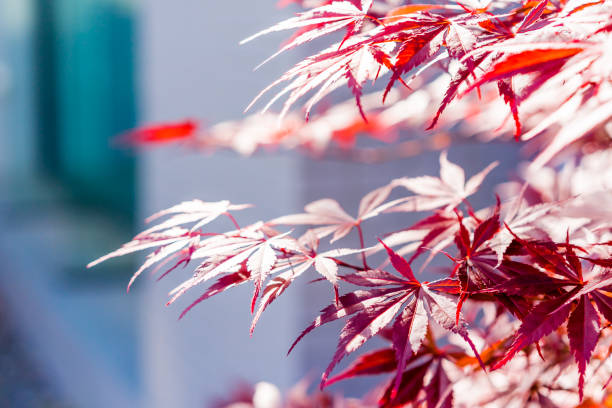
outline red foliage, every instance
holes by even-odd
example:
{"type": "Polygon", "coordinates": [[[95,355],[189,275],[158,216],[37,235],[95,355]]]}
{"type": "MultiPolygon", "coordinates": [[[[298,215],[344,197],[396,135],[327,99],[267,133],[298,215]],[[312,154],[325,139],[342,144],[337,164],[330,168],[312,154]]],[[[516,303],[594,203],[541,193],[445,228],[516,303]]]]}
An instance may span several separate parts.
{"type": "MultiPolygon", "coordinates": [[[[322,377],[322,386],[361,375],[390,374],[379,396],[379,406],[578,406],[610,406],[607,386],[612,370],[608,357],[612,341],[612,169],[611,124],[612,114],[612,6],[609,1],[508,1],[426,4],[378,0],[346,1],[282,1],[309,7],[306,11],[248,39],[273,31],[298,30],[278,53],[341,30],[341,40],[300,62],[256,97],[256,101],[278,84],[284,86],[264,109],[287,95],[279,117],[268,114],[216,125],[193,141],[201,146],[232,148],[248,155],[264,144],[303,147],[321,154],[333,142],[362,158],[354,141],[362,134],[393,144],[401,128],[424,127],[426,122],[445,131],[431,137],[429,148],[439,148],[452,129],[453,138],[484,133],[489,139],[513,134],[519,142],[531,140],[536,155],[522,171],[522,181],[500,185],[500,196],[489,208],[474,209],[469,201],[495,163],[467,180],[462,168],[450,162],[445,151],[440,155],[440,177],[399,178],[362,197],[357,215],[349,215],[336,200],[327,198],[308,204],[303,212],[240,228],[232,214],[249,206],[195,201],[182,203],[153,217],[171,217],[135,237],[129,244],[95,262],[145,249],[154,249],[134,278],[150,267],[160,268],[172,260],[168,273],[181,264],[196,264],[194,273],[172,292],[170,302],[211,279],[216,281],[190,307],[229,288],[252,281],[252,330],[265,309],[299,277],[312,269],[331,284],[335,298],[298,337],[290,350],[306,335],[323,324],[346,318],[333,359],[322,377]],[[392,231],[379,231],[382,242],[364,234],[363,223],[391,212],[425,212],[419,223],[392,231]],[[420,282],[410,266],[426,254],[422,269],[439,253],[450,259],[446,276],[433,282],[420,282]],[[391,341],[390,347],[361,355],[341,374],[328,378],[337,364],[377,334],[391,341]],[[357,103],[340,103],[323,112],[313,112],[313,105],[344,84],[351,90],[357,103]],[[331,237],[332,244],[355,232],[362,243],[358,248],[319,249],[321,239],[331,237]],[[229,232],[210,232],[208,224],[225,215],[236,228],[229,232]],[[364,87],[388,73],[385,88],[366,95],[364,87]],[[562,168],[545,167],[562,152],[575,158],[562,168]],[[290,109],[308,93],[305,120],[290,109]],[[287,226],[305,226],[306,232],[295,237],[281,229],[287,226]],[[376,255],[384,253],[393,270],[385,265],[373,267],[376,255]],[[391,200],[398,190],[409,194],[391,200]]],[[[195,125],[188,123],[139,129],[129,138],[137,143],[192,138],[195,125]]]]}

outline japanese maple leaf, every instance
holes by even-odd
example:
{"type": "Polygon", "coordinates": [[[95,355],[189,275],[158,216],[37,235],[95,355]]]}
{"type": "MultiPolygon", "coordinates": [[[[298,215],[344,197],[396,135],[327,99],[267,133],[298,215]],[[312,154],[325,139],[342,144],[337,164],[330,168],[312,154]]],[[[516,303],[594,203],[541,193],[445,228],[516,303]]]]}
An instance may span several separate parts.
{"type": "Polygon", "coordinates": [[[464,55],[466,62],[462,64],[452,76],[443,98],[436,112],[427,129],[430,130],[435,127],[441,115],[447,107],[459,94],[460,87],[465,84],[469,77],[473,75],[476,68],[491,62],[487,59],[487,55],[480,55],[472,57],[473,56],[464,55]]]}
{"type": "Polygon", "coordinates": [[[290,233],[289,232],[277,235],[262,242],[258,249],[251,254],[247,261],[247,270],[249,271],[255,287],[251,305],[251,312],[253,313],[256,301],[258,297],[262,286],[264,282],[273,269],[277,261],[276,249],[285,250],[295,250],[300,248],[293,238],[288,239],[284,238],[290,233]]]}
{"type": "Polygon", "coordinates": [[[379,403],[379,407],[390,408],[399,406],[403,406],[420,401],[426,401],[428,407],[452,408],[453,394],[452,383],[442,365],[444,360],[443,355],[435,356],[429,356],[425,355],[419,359],[414,359],[402,375],[398,391],[395,391],[393,384],[388,386],[379,403]],[[429,373],[429,381],[425,381],[429,373]],[[421,396],[423,390],[425,395],[421,396]]]}
{"type": "Polygon", "coordinates": [[[305,206],[305,213],[285,216],[277,218],[269,222],[269,225],[318,225],[322,226],[312,230],[316,237],[320,239],[332,234],[331,244],[332,243],[346,236],[353,228],[358,227],[362,221],[372,218],[392,208],[402,202],[404,199],[393,200],[386,203],[384,202],[391,193],[393,186],[387,185],[373,191],[364,196],[360,202],[357,218],[354,218],[347,214],[337,201],[328,198],[315,201],[305,206]]]}
{"type": "Polygon", "coordinates": [[[244,283],[248,282],[250,279],[250,275],[246,266],[246,262],[243,262],[240,269],[236,272],[220,277],[215,284],[211,285],[204,293],[183,310],[179,317],[181,319],[194,307],[205,300],[213,296],[244,283]]]}
{"type": "Polygon", "coordinates": [[[293,271],[289,270],[279,274],[272,278],[265,288],[261,297],[260,303],[256,313],[254,314],[250,329],[250,334],[252,335],[255,329],[257,323],[263,313],[271,303],[279,297],[290,285],[296,277],[293,271]]]}
{"type": "Polygon", "coordinates": [[[336,301],[338,301],[338,262],[337,258],[363,252],[368,249],[354,249],[342,248],[321,252],[317,252],[318,244],[318,239],[314,238],[310,251],[300,251],[285,259],[282,264],[277,266],[277,271],[288,269],[292,270],[292,279],[294,279],[302,274],[312,266],[321,275],[333,285],[336,301]]]}
{"type": "Polygon", "coordinates": [[[166,262],[161,263],[160,267],[180,255],[183,250],[188,246],[188,259],[189,259],[199,241],[200,234],[180,227],[169,228],[162,232],[154,232],[138,236],[118,249],[89,263],[86,267],[91,268],[109,259],[130,254],[148,249],[157,248],[155,251],[148,255],[141,267],[136,271],[130,280],[127,287],[128,292],[138,276],[150,267],[167,259],[166,262]]]}
{"type": "Polygon", "coordinates": [[[338,302],[325,308],[313,323],[303,331],[290,348],[289,353],[307,333],[324,324],[351,315],[342,330],[337,348],[331,362],[323,375],[321,385],[325,387],[329,375],[335,366],[347,355],[354,351],[392,322],[397,315],[394,325],[394,332],[401,333],[394,341],[398,363],[398,376],[403,372],[407,358],[418,350],[425,337],[431,319],[447,330],[459,334],[469,343],[477,356],[478,354],[469,337],[463,321],[455,322],[456,304],[450,293],[456,293],[456,283],[450,284],[447,280],[421,283],[415,277],[407,261],[387,247],[387,251],[394,267],[399,272],[400,277],[381,270],[359,271],[343,278],[348,281],[358,282],[373,289],[359,290],[340,297],[338,302]]]}
{"type": "Polygon", "coordinates": [[[490,51],[499,51],[503,55],[475,81],[465,92],[467,92],[487,82],[508,78],[521,74],[528,74],[537,71],[545,71],[551,69],[555,71],[560,70],[565,62],[570,58],[584,50],[585,46],[580,44],[548,43],[530,43],[526,44],[516,44],[500,46],[491,46],[487,48],[483,47],[479,52],[490,51]]]}
{"type": "Polygon", "coordinates": [[[278,116],[280,123],[295,103],[310,92],[318,89],[305,104],[305,116],[308,121],[310,111],[314,105],[329,93],[343,85],[348,83],[354,94],[359,105],[364,82],[369,79],[374,80],[382,70],[386,70],[390,63],[384,45],[373,44],[369,41],[358,38],[351,38],[341,50],[336,46],[330,47],[300,62],[259,93],[247,107],[245,111],[249,110],[262,96],[278,85],[285,83],[284,87],[263,107],[262,112],[268,111],[272,104],[284,96],[288,95],[278,116]]]}
{"type": "MultiPolygon", "coordinates": [[[[396,38],[389,38],[401,42],[395,57],[392,69],[393,73],[388,83],[383,96],[383,102],[395,83],[402,75],[427,62],[436,54],[442,45],[444,40],[444,35],[447,22],[443,17],[436,16],[428,19],[422,19],[418,23],[410,21],[411,30],[401,30],[396,38]]],[[[386,27],[387,32],[392,30],[396,27],[386,27]]],[[[401,21],[396,24],[401,26],[407,22],[401,21]]]]}
{"type": "MultiPolygon", "coordinates": [[[[399,387],[396,383],[397,375],[389,382],[379,403],[380,407],[392,407],[415,402],[421,400],[423,390],[428,407],[452,407],[453,391],[451,382],[443,366],[444,361],[453,364],[468,359],[474,359],[457,346],[449,345],[438,347],[430,330],[427,335],[419,351],[408,356],[403,371],[399,377],[399,387]]],[[[367,353],[360,356],[343,371],[327,381],[326,386],[339,381],[360,376],[375,375],[394,372],[398,370],[397,349],[392,346],[367,353]]],[[[389,330],[390,333],[383,333],[382,337],[394,342],[397,336],[396,330],[389,330]]]]}
{"type": "MultiPolygon", "coordinates": [[[[408,263],[411,263],[424,252],[429,251],[430,255],[422,265],[421,270],[425,268],[433,258],[437,254],[452,243],[455,235],[459,228],[456,215],[455,213],[437,210],[434,214],[423,219],[411,226],[401,231],[389,234],[385,239],[385,243],[392,247],[404,245],[395,251],[402,256],[413,253],[408,263]]],[[[374,249],[366,254],[383,249],[383,245],[376,245],[374,249]]]]}
{"type": "Polygon", "coordinates": [[[225,214],[235,223],[230,211],[248,209],[251,205],[233,205],[229,201],[205,202],[198,200],[194,200],[181,203],[170,208],[159,212],[150,217],[145,221],[150,222],[166,215],[171,215],[168,219],[136,235],[132,240],[118,249],[90,263],[87,267],[92,267],[106,260],[147,249],[157,248],[154,252],[147,256],[146,260],[134,274],[128,284],[127,290],[129,290],[136,279],[147,269],[158,263],[155,272],[172,260],[178,258],[176,264],[167,270],[161,277],[165,276],[180,265],[187,265],[194,257],[199,258],[204,246],[213,245],[223,239],[219,234],[201,233],[196,230],[225,214]],[[190,230],[179,226],[194,223],[190,230]],[[202,244],[201,238],[212,236],[202,244]]]}
{"type": "MultiPolygon", "coordinates": [[[[541,302],[523,319],[520,327],[516,333],[512,344],[503,359],[496,364],[493,369],[503,366],[519,351],[529,344],[538,342],[541,338],[549,334],[567,321],[567,328],[571,351],[578,365],[579,375],[579,392],[581,400],[583,395],[585,369],[598,342],[600,326],[600,313],[608,320],[612,317],[612,309],[609,294],[612,289],[612,271],[607,267],[602,267],[596,264],[590,268],[588,280],[583,278],[583,266],[571,245],[567,243],[556,248],[523,240],[516,236],[515,238],[529,254],[535,263],[549,272],[557,275],[553,279],[561,280],[566,291],[541,302]]],[[[607,265],[606,260],[593,262],[607,265]]],[[[527,280],[523,285],[530,285],[527,280]]]]}
{"type": "MultiPolygon", "coordinates": [[[[451,359],[449,354],[464,354],[462,353],[450,353],[433,345],[427,344],[427,350],[410,356],[400,380],[399,388],[395,389],[395,381],[391,381],[387,387],[379,402],[379,407],[394,407],[425,400],[428,407],[438,407],[451,408],[453,397],[452,383],[443,367],[442,361],[451,359]],[[423,399],[422,395],[423,391],[425,395],[423,399]]],[[[360,376],[380,374],[395,371],[397,367],[397,359],[393,348],[384,348],[362,355],[344,371],[328,381],[328,385],[344,379],[360,376]]]]}
{"type": "Polygon", "coordinates": [[[413,178],[405,178],[394,180],[391,185],[397,186],[401,186],[416,194],[406,199],[404,203],[395,206],[387,211],[392,212],[399,212],[424,211],[444,207],[445,210],[450,210],[454,208],[462,202],[468,197],[476,192],[489,172],[497,166],[497,162],[492,163],[480,172],[472,177],[466,183],[464,170],[457,165],[448,161],[446,151],[440,155],[440,178],[429,176],[425,176],[413,178]]]}
{"type": "Polygon", "coordinates": [[[262,232],[263,223],[257,223],[251,226],[231,234],[215,236],[206,240],[192,255],[193,259],[206,259],[197,268],[193,277],[185,281],[171,292],[172,296],[168,304],[172,303],[190,289],[208,280],[215,278],[220,275],[237,272],[244,262],[250,278],[254,283],[255,289],[251,305],[252,311],[262,285],[268,275],[277,271],[277,255],[274,251],[275,249],[285,253],[299,250],[299,246],[295,240],[286,236],[290,233],[279,234],[271,231],[262,232]]]}
{"type": "Polygon", "coordinates": [[[221,215],[226,215],[230,218],[230,211],[243,210],[252,206],[248,204],[235,205],[226,200],[215,202],[206,202],[199,200],[193,200],[181,203],[169,208],[158,212],[146,219],[145,222],[148,223],[167,215],[173,215],[165,221],[154,226],[138,234],[138,237],[142,237],[157,231],[166,229],[189,223],[195,223],[191,228],[192,232],[213,221],[221,215]]]}
{"type": "Polygon", "coordinates": [[[197,122],[190,120],[173,123],[166,123],[155,125],[151,125],[135,129],[119,137],[117,141],[130,145],[153,144],[169,143],[192,138],[199,128],[197,122]]]}
{"type": "Polygon", "coordinates": [[[509,228],[513,232],[524,237],[538,229],[537,221],[557,207],[557,203],[544,203],[529,206],[523,196],[524,188],[521,194],[503,205],[501,212],[502,223],[508,225],[509,229],[504,228],[491,238],[489,246],[497,255],[498,265],[501,263],[505,251],[514,239],[513,235],[510,233],[509,228]]]}
{"type": "Polygon", "coordinates": [[[525,16],[520,25],[515,32],[519,32],[525,31],[531,27],[539,19],[540,19],[549,1],[547,0],[539,0],[534,7],[533,6],[525,16]]]}
{"type": "Polygon", "coordinates": [[[479,222],[474,231],[472,236],[463,223],[463,218],[458,213],[459,230],[455,237],[455,242],[459,250],[460,254],[459,258],[455,259],[455,267],[451,276],[457,275],[461,284],[461,294],[457,309],[457,319],[459,319],[459,315],[463,302],[471,290],[481,289],[490,287],[502,282],[505,278],[495,268],[497,261],[493,256],[494,253],[487,243],[500,231],[500,223],[499,219],[500,207],[500,202],[498,201],[493,213],[490,217],[483,221],[479,222]]]}
{"type": "Polygon", "coordinates": [[[360,356],[346,369],[332,378],[329,379],[326,384],[328,386],[340,381],[358,376],[369,375],[373,375],[387,373],[395,371],[397,367],[395,352],[392,348],[385,348],[364,354],[360,356]]]}
{"type": "Polygon", "coordinates": [[[243,44],[261,36],[267,34],[274,32],[295,29],[301,29],[297,36],[293,37],[290,42],[286,43],[279,51],[265,61],[266,62],[283,52],[320,37],[331,33],[346,27],[347,31],[344,40],[349,38],[361,29],[368,12],[372,4],[373,0],[361,0],[359,7],[350,1],[334,1],[329,4],[314,8],[259,32],[240,42],[243,44]]]}

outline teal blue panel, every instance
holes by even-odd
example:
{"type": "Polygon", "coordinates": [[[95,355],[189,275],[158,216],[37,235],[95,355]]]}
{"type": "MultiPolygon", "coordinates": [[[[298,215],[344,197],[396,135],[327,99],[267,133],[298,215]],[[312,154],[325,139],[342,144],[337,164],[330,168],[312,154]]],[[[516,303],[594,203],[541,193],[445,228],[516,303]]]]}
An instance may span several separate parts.
{"type": "Polygon", "coordinates": [[[135,125],[134,67],[134,26],[132,9],[127,2],[115,0],[53,0],[56,40],[54,49],[56,84],[57,158],[58,174],[79,200],[115,211],[119,214],[132,214],[134,198],[134,157],[111,143],[112,138],[135,125]]]}

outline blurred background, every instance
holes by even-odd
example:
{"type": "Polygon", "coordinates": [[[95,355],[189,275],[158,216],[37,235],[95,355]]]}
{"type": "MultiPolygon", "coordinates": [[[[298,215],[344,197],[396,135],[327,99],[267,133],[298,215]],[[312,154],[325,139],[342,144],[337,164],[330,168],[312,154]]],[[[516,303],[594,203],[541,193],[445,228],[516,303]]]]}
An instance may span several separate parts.
{"type": "MultiPolygon", "coordinates": [[[[305,203],[326,196],[337,198],[350,212],[356,210],[359,197],[395,177],[438,173],[437,153],[375,166],[326,160],[313,161],[295,154],[263,154],[247,159],[225,151],[209,156],[174,146],[136,152],[113,146],[112,137],[140,124],[196,118],[211,123],[239,117],[252,97],[299,58],[302,51],[284,56],[254,74],[251,69],[273,52],[285,35],[271,36],[239,48],[238,41],[290,15],[295,9],[275,9],[276,0],[217,2],[201,0],[0,0],[0,273],[0,407],[203,407],[217,396],[226,394],[238,381],[270,381],[285,389],[307,375],[316,380],[334,351],[338,326],[327,327],[311,336],[288,359],[284,354],[296,335],[331,298],[327,287],[297,285],[265,314],[253,338],[248,336],[250,288],[245,286],[206,302],[179,323],[178,314],[199,292],[168,308],[164,306],[168,292],[191,271],[183,271],[158,284],[144,276],[128,296],[124,287],[141,257],[119,259],[86,271],[85,264],[128,241],[151,213],[187,199],[221,200],[257,205],[242,217],[248,222],[300,211],[305,203]]],[[[469,175],[485,167],[498,147],[462,147],[451,151],[450,159],[464,164],[469,175]]],[[[499,169],[488,179],[489,186],[504,180],[508,173],[499,169]]],[[[516,154],[504,147],[506,167],[514,165],[516,154]]],[[[346,393],[359,395],[359,381],[342,387],[346,393]]],[[[409,224],[405,219],[390,217],[388,226],[409,224]]],[[[482,194],[489,204],[491,187],[482,194]]]]}

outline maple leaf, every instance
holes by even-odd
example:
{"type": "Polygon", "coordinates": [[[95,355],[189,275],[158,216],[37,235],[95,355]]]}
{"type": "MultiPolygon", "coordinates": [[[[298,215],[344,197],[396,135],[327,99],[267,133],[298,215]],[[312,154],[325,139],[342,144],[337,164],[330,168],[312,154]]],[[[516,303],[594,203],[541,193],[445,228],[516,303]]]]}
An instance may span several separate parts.
{"type": "Polygon", "coordinates": [[[549,0],[540,0],[535,7],[531,8],[531,9],[525,16],[519,27],[515,30],[520,33],[520,32],[525,31],[531,27],[542,15],[546,6],[549,2],[549,0]]]}
{"type": "Polygon", "coordinates": [[[398,377],[403,372],[406,359],[416,351],[423,340],[431,319],[447,330],[458,334],[466,340],[477,356],[477,352],[469,337],[463,321],[455,322],[456,303],[446,292],[446,282],[440,286],[439,282],[423,283],[416,280],[407,261],[387,247],[387,251],[394,267],[402,277],[394,278],[390,274],[383,271],[356,272],[354,276],[344,278],[350,281],[369,281],[368,286],[375,288],[367,291],[360,290],[341,296],[336,303],[325,308],[313,323],[304,330],[291,346],[289,353],[303,337],[319,326],[351,315],[341,332],[337,348],[331,362],[322,376],[321,386],[327,385],[328,376],[336,365],[347,355],[354,351],[392,322],[400,310],[394,327],[401,327],[403,332],[413,334],[406,337],[400,336],[395,347],[398,360],[398,377]]]}
{"type": "MultiPolygon", "coordinates": [[[[570,58],[583,51],[585,46],[571,44],[569,45],[557,43],[545,43],[535,44],[532,43],[528,44],[513,44],[512,46],[499,49],[503,54],[478,80],[471,84],[465,93],[487,82],[499,80],[512,77],[519,74],[527,74],[536,71],[544,71],[548,69],[559,70],[564,63],[570,58]]],[[[498,49],[491,47],[490,51],[498,49]]]]}
{"type": "Polygon", "coordinates": [[[367,249],[351,249],[343,248],[341,249],[334,249],[319,253],[314,252],[297,254],[289,259],[287,267],[291,267],[295,276],[299,276],[310,267],[314,266],[315,270],[333,285],[335,293],[336,301],[338,303],[338,262],[337,258],[348,255],[362,253],[367,249]]]}
{"type": "Polygon", "coordinates": [[[157,263],[161,263],[156,271],[174,258],[180,257],[177,263],[161,276],[162,277],[182,264],[188,264],[200,246],[200,238],[204,236],[213,236],[218,234],[205,234],[195,231],[222,215],[227,215],[234,223],[235,221],[229,212],[249,208],[251,205],[233,205],[229,201],[205,202],[198,200],[193,200],[179,204],[168,209],[158,212],[150,217],[145,221],[150,222],[167,215],[173,215],[165,221],[139,233],[129,242],[118,249],[88,264],[88,269],[108,259],[129,254],[143,250],[158,247],[156,251],[148,255],[142,266],[134,273],[127,287],[128,292],[134,282],[144,271],[157,263]],[[179,226],[190,223],[195,223],[192,228],[188,230],[179,226]]]}
{"type": "Polygon", "coordinates": [[[461,292],[456,317],[458,321],[462,304],[472,290],[487,288],[495,285],[501,283],[504,278],[494,268],[496,260],[491,257],[493,253],[489,246],[485,244],[490,240],[499,232],[500,228],[499,214],[500,212],[500,203],[499,199],[493,213],[490,217],[483,221],[479,222],[473,232],[473,236],[470,238],[470,233],[463,223],[462,217],[458,214],[459,229],[455,237],[455,241],[460,253],[460,258],[454,259],[455,265],[452,275],[458,275],[461,285],[461,292]]]}
{"type": "Polygon", "coordinates": [[[251,312],[254,312],[255,303],[259,295],[261,287],[277,261],[277,257],[274,249],[294,249],[298,247],[294,241],[290,239],[284,239],[289,233],[277,235],[266,240],[260,244],[258,249],[253,252],[249,257],[247,261],[247,270],[251,273],[251,278],[254,282],[255,287],[251,305],[251,312]]]}
{"type": "Polygon", "coordinates": [[[173,214],[169,219],[146,230],[140,233],[137,237],[142,237],[157,231],[170,228],[189,223],[195,223],[191,228],[192,232],[213,221],[221,215],[226,215],[230,218],[229,211],[236,211],[253,207],[248,204],[235,205],[226,200],[215,202],[204,202],[200,200],[193,200],[181,203],[167,209],[158,212],[147,218],[144,222],[149,223],[164,216],[173,214]]]}
{"type": "Polygon", "coordinates": [[[172,123],[166,123],[155,125],[151,125],[135,129],[119,137],[117,142],[129,145],[154,144],[169,143],[192,138],[198,129],[198,123],[192,120],[185,120],[187,121],[172,123]]]}
{"type": "Polygon", "coordinates": [[[183,310],[179,317],[181,319],[194,307],[203,301],[213,296],[238,285],[249,281],[250,276],[245,265],[243,265],[239,271],[220,277],[216,283],[210,286],[206,292],[199,297],[183,310]]]}
{"type": "MultiPolygon", "coordinates": [[[[600,317],[592,302],[600,308],[600,313],[609,318],[609,302],[600,300],[606,298],[612,287],[612,276],[609,271],[603,272],[596,263],[591,269],[591,279],[583,280],[583,267],[572,246],[567,243],[552,250],[544,245],[523,240],[516,236],[515,238],[531,256],[534,262],[551,273],[557,275],[562,282],[559,288],[564,287],[570,289],[540,303],[522,319],[521,326],[515,335],[513,343],[502,360],[495,364],[494,369],[504,366],[519,350],[532,343],[536,343],[543,337],[549,334],[567,321],[568,334],[570,341],[570,349],[576,360],[579,371],[579,383],[578,388],[581,400],[583,396],[585,370],[599,337],[600,317]]],[[[530,285],[527,280],[524,285],[530,285]]]]}
{"type": "Polygon", "coordinates": [[[168,304],[172,303],[192,287],[223,274],[235,272],[244,262],[255,287],[254,294],[251,304],[251,310],[253,311],[255,303],[262,285],[267,276],[273,272],[278,272],[284,268],[276,264],[277,257],[275,253],[271,252],[273,248],[286,252],[299,251],[299,246],[295,240],[287,237],[288,233],[277,234],[269,230],[267,235],[261,229],[264,223],[258,223],[247,229],[243,229],[234,234],[223,235],[211,238],[191,255],[193,259],[207,258],[207,260],[200,264],[195,271],[194,276],[180,285],[171,292],[172,297],[168,304]]]}
{"type": "MultiPolygon", "coordinates": [[[[417,23],[410,20],[406,21],[403,20],[395,24],[407,26],[413,30],[402,30],[396,38],[390,37],[397,41],[402,42],[396,54],[392,70],[393,74],[387,86],[383,95],[383,102],[385,101],[388,94],[396,81],[400,79],[403,74],[428,61],[435,55],[443,44],[447,22],[443,17],[425,19],[420,16],[420,18],[417,23]]],[[[386,31],[394,31],[397,27],[386,27],[386,31]]]]}
{"type": "Polygon", "coordinates": [[[286,116],[290,109],[298,100],[317,88],[317,92],[306,102],[305,116],[307,121],[312,107],[329,93],[350,81],[352,89],[356,93],[357,101],[361,101],[361,89],[366,80],[375,80],[379,73],[387,68],[389,64],[384,45],[378,45],[352,38],[342,49],[333,46],[299,63],[259,93],[247,107],[245,111],[249,110],[262,96],[276,86],[284,82],[289,83],[271,99],[262,110],[262,114],[269,110],[271,105],[285,95],[288,96],[278,117],[279,123],[286,116]]]}
{"type": "MultiPolygon", "coordinates": [[[[385,243],[391,247],[395,247],[399,245],[405,245],[396,250],[396,253],[403,256],[412,253],[413,254],[409,260],[409,264],[426,251],[430,251],[430,255],[420,268],[420,271],[424,270],[434,257],[453,242],[455,234],[458,229],[458,225],[455,213],[437,210],[434,214],[423,219],[411,226],[403,230],[390,234],[385,237],[385,243]]],[[[365,253],[369,255],[384,248],[382,244],[374,246],[374,249],[365,253]]]]}
{"type": "Polygon", "coordinates": [[[180,251],[191,243],[196,241],[199,237],[199,233],[194,233],[182,228],[170,228],[161,233],[150,233],[145,236],[136,237],[131,241],[125,244],[120,248],[88,264],[87,267],[91,268],[109,259],[134,253],[140,251],[157,247],[160,247],[148,256],[142,266],[135,272],[127,286],[128,291],[138,276],[148,268],[168,257],[180,251]]]}
{"type": "Polygon", "coordinates": [[[301,28],[305,29],[286,44],[276,53],[265,61],[266,62],[283,52],[320,37],[334,32],[346,27],[348,29],[345,36],[345,40],[360,30],[364,22],[367,17],[367,13],[372,4],[373,0],[361,0],[360,8],[356,6],[350,1],[333,1],[329,4],[314,8],[259,32],[243,40],[240,44],[247,43],[260,36],[274,32],[301,28]]]}
{"type": "Polygon", "coordinates": [[[322,311],[291,347],[316,327],[346,317],[335,354],[323,377],[322,385],[361,375],[393,373],[381,390],[380,406],[456,406],[577,404],[567,396],[575,389],[584,406],[605,401],[605,392],[595,391],[611,373],[607,364],[612,318],[612,226],[610,210],[609,156],[600,156],[595,167],[593,151],[609,152],[612,111],[611,2],[585,0],[477,1],[443,4],[414,4],[392,0],[284,0],[305,7],[306,11],[254,36],[289,29],[296,31],[272,57],[313,40],[333,39],[322,50],[302,60],[256,97],[254,102],[278,85],[280,89],[263,109],[286,97],[280,113],[283,123],[276,127],[278,115],[251,116],[243,121],[222,123],[194,138],[199,126],[191,121],[155,125],[139,129],[124,138],[129,144],[189,140],[198,148],[230,148],[249,155],[261,147],[299,148],[319,156],[324,154],[372,162],[443,148],[458,137],[505,138],[515,126],[514,138],[529,142],[528,184],[515,199],[474,212],[467,198],[477,191],[493,164],[466,182],[463,170],[449,161],[445,151],[440,158],[440,177],[401,178],[366,195],[360,202],[357,215],[347,213],[334,199],[319,200],[307,205],[304,212],[240,228],[232,213],[247,207],[221,203],[185,202],[155,215],[151,220],[166,219],[137,235],[130,243],[93,263],[142,250],[151,250],[127,287],[145,270],[166,268],[160,277],[194,262],[195,270],[169,294],[169,304],[202,282],[213,282],[181,315],[212,296],[248,282],[253,282],[251,334],[264,311],[300,276],[311,269],[333,285],[336,301],[322,311]],[[434,211],[415,224],[390,234],[379,231],[385,242],[367,249],[361,223],[386,212],[434,211]],[[410,265],[419,255],[430,253],[422,267],[454,242],[458,250],[450,276],[434,282],[418,282],[410,265]],[[391,342],[391,347],[359,356],[348,369],[329,379],[336,365],[377,333],[391,342]],[[329,236],[333,243],[357,229],[361,248],[318,251],[318,239],[329,236]],[[347,86],[354,98],[315,113],[315,105],[341,86],[347,86]],[[497,390],[476,364],[497,368],[507,387],[497,390]],[[299,240],[271,228],[279,224],[311,227],[299,240]],[[559,172],[543,166],[554,159],[573,156],[584,158],[559,172]],[[386,249],[388,262],[375,270],[365,261],[368,254],[386,249]],[[427,138],[417,138],[414,131],[430,118],[440,131],[427,138]],[[209,232],[211,223],[225,216],[235,225],[233,232],[209,232]],[[395,145],[364,147],[356,143],[358,133],[395,145]],[[389,73],[386,89],[368,91],[365,84],[389,73]],[[393,201],[389,198],[396,187],[406,188],[413,194],[393,201]],[[350,255],[362,255],[363,268],[338,259],[350,255]],[[358,286],[354,292],[339,296],[339,281],[358,286]],[[303,97],[306,116],[290,111],[303,97]],[[577,386],[569,387],[576,371],[566,369],[575,362],[578,369],[577,386]],[[466,320],[478,326],[468,336],[466,320]],[[525,358],[513,359],[523,349],[525,358]],[[481,359],[471,337],[482,351],[481,359]],[[444,347],[434,345],[443,337],[444,347]],[[382,270],[391,264],[393,273],[382,270]]]}
{"type": "Polygon", "coordinates": [[[496,235],[491,238],[489,246],[497,255],[498,265],[501,263],[505,251],[514,239],[510,231],[511,229],[516,235],[526,236],[539,228],[537,222],[540,218],[554,210],[559,205],[556,203],[545,203],[529,206],[524,198],[524,193],[526,189],[523,189],[520,194],[501,207],[501,212],[502,223],[508,226],[508,228],[501,229],[496,235]]]}
{"type": "Polygon", "coordinates": [[[328,386],[340,381],[357,376],[366,375],[373,375],[391,372],[396,370],[397,366],[394,350],[386,348],[361,355],[357,360],[341,373],[329,379],[326,383],[328,386]]]}
{"type": "Polygon", "coordinates": [[[357,217],[355,218],[347,214],[337,201],[328,198],[315,201],[305,206],[305,213],[283,216],[270,221],[268,225],[322,225],[312,230],[313,233],[318,240],[332,234],[331,244],[349,234],[353,228],[359,228],[361,222],[377,216],[386,211],[400,204],[404,199],[393,200],[385,203],[385,201],[389,196],[394,186],[388,185],[372,191],[363,197],[360,202],[357,217]]]}
{"type": "Polygon", "coordinates": [[[295,278],[294,272],[291,270],[279,274],[273,278],[269,284],[265,288],[261,297],[260,304],[254,316],[251,324],[250,333],[252,336],[256,325],[263,313],[271,303],[279,297],[289,286],[295,278]]]}
{"type": "Polygon", "coordinates": [[[570,342],[570,348],[578,365],[580,375],[578,387],[581,401],[583,397],[584,381],[584,374],[588,363],[598,341],[600,324],[599,316],[588,295],[586,296],[581,296],[575,308],[569,317],[568,322],[568,334],[570,342]]]}
{"type": "MultiPolygon", "coordinates": [[[[449,347],[438,348],[429,333],[427,343],[423,350],[410,356],[402,374],[397,389],[394,378],[387,387],[379,403],[381,407],[402,405],[422,400],[421,394],[424,390],[428,407],[452,407],[453,391],[453,385],[442,365],[444,361],[448,362],[467,357],[464,353],[449,347]],[[425,382],[429,375],[429,382],[425,382]]],[[[396,351],[392,347],[381,349],[362,355],[343,371],[328,381],[327,385],[343,380],[359,376],[389,373],[397,370],[397,363],[396,351]]]]}
{"type": "Polygon", "coordinates": [[[400,212],[423,211],[430,210],[442,207],[447,211],[453,209],[468,197],[476,192],[489,172],[497,166],[497,162],[492,163],[480,172],[472,177],[466,183],[464,170],[455,164],[448,161],[446,151],[440,155],[440,178],[436,178],[431,176],[425,176],[413,178],[405,178],[397,179],[392,182],[392,186],[401,186],[416,194],[416,195],[406,199],[405,202],[387,210],[389,212],[400,212]]]}

